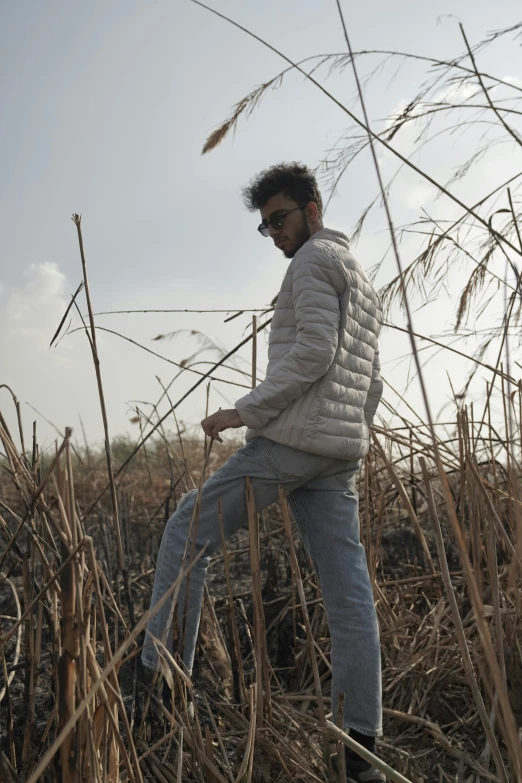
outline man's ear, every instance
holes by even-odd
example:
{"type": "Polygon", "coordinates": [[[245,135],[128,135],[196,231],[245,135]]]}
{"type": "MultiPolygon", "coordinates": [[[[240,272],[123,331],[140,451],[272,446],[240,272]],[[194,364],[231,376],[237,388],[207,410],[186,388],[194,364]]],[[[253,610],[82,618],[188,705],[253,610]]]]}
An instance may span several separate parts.
{"type": "Polygon", "coordinates": [[[318,220],[318,210],[317,206],[315,202],[310,201],[306,208],[306,214],[310,222],[314,222],[318,220]]]}

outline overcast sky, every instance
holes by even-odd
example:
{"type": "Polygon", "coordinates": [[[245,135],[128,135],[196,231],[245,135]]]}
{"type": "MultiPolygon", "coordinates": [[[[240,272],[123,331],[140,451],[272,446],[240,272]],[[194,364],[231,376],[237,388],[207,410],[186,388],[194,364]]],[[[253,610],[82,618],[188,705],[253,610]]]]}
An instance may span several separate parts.
{"type": "MultiPolygon", "coordinates": [[[[41,444],[49,447],[56,434],[46,418],[61,431],[71,425],[81,441],[80,415],[90,442],[100,442],[103,434],[92,359],[77,315],[59,344],[49,350],[50,341],[82,275],[77,233],[70,215],[80,212],[94,310],[254,308],[266,305],[278,291],[288,262],[255,231],[260,218],[243,207],[240,190],[257,171],[283,160],[300,160],[315,168],[348,126],[346,115],[300,75],[289,75],[280,89],[267,92],[260,106],[213,153],[201,156],[203,141],[244,95],[282,70],[284,61],[256,41],[187,0],[89,2],[24,0],[0,4],[0,314],[0,383],[8,383],[21,402],[27,441],[35,419],[41,444]]],[[[376,0],[370,3],[344,3],[353,49],[393,49],[448,59],[464,52],[458,20],[475,43],[492,30],[519,22],[519,0],[429,0],[376,0]]],[[[314,54],[346,51],[335,0],[216,0],[213,5],[296,60],[314,54]]],[[[173,378],[177,368],[111,333],[99,331],[99,349],[111,434],[139,433],[130,420],[136,405],[149,414],[162,389],[173,378]]],[[[225,314],[131,314],[97,316],[97,325],[116,331],[179,363],[203,346],[186,332],[168,340],[152,341],[155,336],[181,330],[200,330],[221,349],[230,349],[248,333],[250,313],[224,324],[225,314]]],[[[341,182],[324,223],[349,233],[378,189],[370,158],[363,155],[341,182]]],[[[396,65],[387,65],[369,86],[368,99],[372,120],[379,122],[414,96],[428,68],[409,62],[396,74],[396,65]]],[[[513,150],[500,146],[457,190],[471,200],[500,183],[517,164],[513,150]]],[[[397,224],[415,220],[433,194],[417,174],[406,172],[391,202],[397,224]]],[[[407,388],[409,342],[386,329],[380,342],[384,376],[400,391],[407,388]]],[[[521,79],[520,46],[508,39],[481,54],[480,64],[502,78],[521,79]]],[[[462,361],[444,353],[429,364],[428,379],[436,411],[450,397],[446,370],[459,382],[465,371],[462,361]]],[[[363,266],[370,269],[385,253],[390,243],[382,217],[370,218],[354,251],[363,266]]],[[[447,181],[468,140],[442,141],[420,161],[437,180],[447,181]]],[[[428,335],[438,333],[451,322],[451,290],[448,298],[416,313],[414,326],[428,335]]],[[[331,76],[324,67],[316,77],[360,116],[350,70],[331,76]]],[[[177,410],[188,426],[197,424],[205,413],[205,385],[177,410]]],[[[210,392],[210,410],[230,406],[247,390],[214,382],[210,392]]],[[[169,389],[175,402],[198,377],[186,372],[169,389]]],[[[380,286],[397,274],[394,259],[387,255],[376,283],[380,286]]],[[[0,390],[0,409],[13,428],[13,408],[6,390],[0,390]]],[[[241,350],[236,367],[249,372],[250,348],[241,350]]],[[[247,377],[223,369],[219,376],[248,384],[247,377]]],[[[402,245],[406,264],[418,243],[408,240],[402,245]]],[[[260,337],[260,376],[266,359],[266,336],[260,337]]],[[[418,388],[408,387],[409,401],[419,406],[418,388]]],[[[438,202],[439,215],[450,218],[456,213],[438,202]]],[[[383,60],[361,61],[363,74],[383,60]]],[[[384,174],[394,161],[380,152],[384,174]]],[[[396,140],[406,150],[415,132],[396,140]]],[[[218,354],[207,349],[200,360],[212,361],[218,354]]]]}

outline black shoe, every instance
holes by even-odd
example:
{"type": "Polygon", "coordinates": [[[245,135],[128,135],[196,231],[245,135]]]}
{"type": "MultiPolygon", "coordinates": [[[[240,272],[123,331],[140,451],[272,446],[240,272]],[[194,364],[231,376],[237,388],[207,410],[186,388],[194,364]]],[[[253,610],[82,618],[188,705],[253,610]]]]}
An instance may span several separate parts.
{"type": "MultiPolygon", "coordinates": [[[[162,703],[166,710],[172,715],[172,692],[167,682],[163,680],[162,693],[162,703]]],[[[185,717],[185,712],[180,694],[176,694],[174,701],[174,707],[180,714],[183,720],[185,717]]],[[[187,698],[186,716],[191,720],[194,718],[194,706],[193,701],[187,698]]],[[[166,717],[163,712],[164,717],[166,717]]]]}
{"type": "MultiPolygon", "coordinates": [[[[344,750],[345,756],[346,779],[347,783],[387,783],[387,779],[384,774],[374,767],[368,762],[345,746],[344,750]]],[[[338,774],[339,770],[339,762],[337,754],[333,754],[331,758],[333,768],[338,774]]],[[[375,746],[367,749],[375,753],[375,746]]]]}
{"type": "Polygon", "coordinates": [[[370,766],[370,764],[366,764],[366,769],[360,769],[358,772],[347,770],[347,783],[386,783],[387,779],[382,772],[381,772],[374,767],[370,766]]]}
{"type": "MultiPolygon", "coordinates": [[[[374,767],[368,762],[349,748],[345,746],[345,753],[346,773],[347,783],[386,783],[386,778],[383,773],[374,767]]],[[[370,752],[375,753],[375,745],[373,741],[368,749],[370,752]]]]}
{"type": "MultiPolygon", "coordinates": [[[[169,722],[165,710],[172,716],[172,691],[161,673],[154,683],[155,670],[142,665],[140,669],[137,682],[140,689],[143,694],[141,709],[143,710],[148,697],[150,696],[150,708],[151,716],[158,721],[163,721],[166,726],[169,722]]],[[[190,719],[194,719],[194,705],[192,701],[187,698],[187,705],[186,714],[179,694],[177,693],[174,700],[174,718],[176,715],[176,709],[184,720],[186,716],[190,719]]]]}
{"type": "Polygon", "coordinates": [[[147,714],[150,718],[154,711],[154,692],[157,687],[157,678],[155,683],[154,681],[155,670],[149,668],[144,666],[139,666],[136,681],[138,692],[139,716],[137,714],[137,723],[141,721],[146,706],[148,703],[147,714]]]}

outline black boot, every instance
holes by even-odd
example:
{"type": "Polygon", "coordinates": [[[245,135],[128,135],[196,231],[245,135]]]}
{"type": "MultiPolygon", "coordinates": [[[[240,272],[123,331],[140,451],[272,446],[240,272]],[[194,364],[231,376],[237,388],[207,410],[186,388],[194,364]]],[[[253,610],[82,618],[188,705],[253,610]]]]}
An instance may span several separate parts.
{"type": "MultiPolygon", "coordinates": [[[[386,783],[386,778],[383,773],[378,770],[356,753],[349,748],[345,746],[345,755],[347,783],[386,783]]],[[[348,735],[370,752],[375,754],[376,746],[375,737],[363,734],[351,728],[348,735]]]]}

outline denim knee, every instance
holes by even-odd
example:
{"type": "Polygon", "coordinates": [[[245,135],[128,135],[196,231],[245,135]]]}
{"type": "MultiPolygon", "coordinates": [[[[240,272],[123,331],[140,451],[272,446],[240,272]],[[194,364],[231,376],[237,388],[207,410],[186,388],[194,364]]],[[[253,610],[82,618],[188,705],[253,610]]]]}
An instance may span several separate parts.
{"type": "Polygon", "coordinates": [[[183,495],[179,501],[176,510],[166,523],[165,535],[168,542],[167,546],[172,550],[183,553],[187,544],[190,550],[194,543],[194,533],[196,541],[196,552],[201,547],[206,546],[206,553],[201,559],[198,567],[207,567],[208,559],[221,545],[219,522],[216,512],[215,526],[209,523],[208,509],[199,509],[200,519],[197,513],[194,519],[194,512],[199,490],[193,489],[183,495]]]}
{"type": "Polygon", "coordinates": [[[189,512],[189,517],[191,517],[196,500],[198,491],[197,489],[193,489],[182,495],[178,502],[175,510],[168,520],[165,527],[165,531],[172,531],[178,523],[180,519],[180,513],[183,512],[183,516],[185,516],[186,512],[189,512]]]}
{"type": "Polygon", "coordinates": [[[178,501],[176,509],[177,512],[182,506],[184,506],[187,501],[192,498],[196,498],[198,491],[195,487],[194,489],[188,491],[182,495],[178,501]]]}

